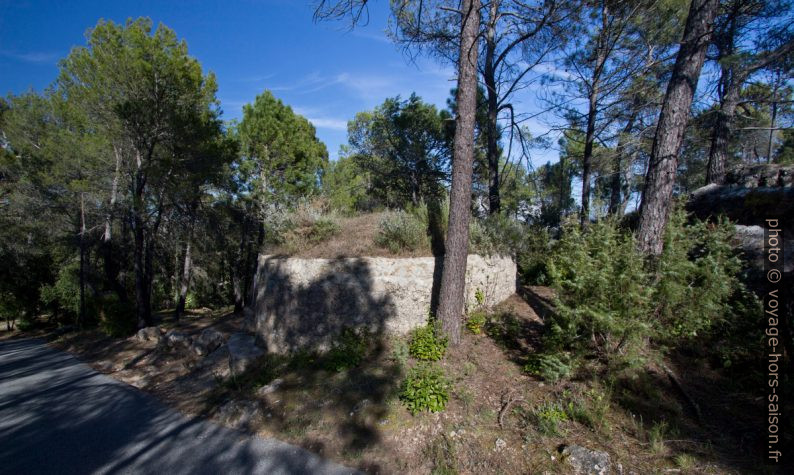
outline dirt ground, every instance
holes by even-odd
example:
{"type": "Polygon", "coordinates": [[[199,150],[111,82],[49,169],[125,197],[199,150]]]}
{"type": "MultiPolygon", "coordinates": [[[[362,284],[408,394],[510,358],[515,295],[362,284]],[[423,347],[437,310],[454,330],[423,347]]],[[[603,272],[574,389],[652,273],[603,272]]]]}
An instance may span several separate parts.
{"type": "MultiPolygon", "coordinates": [[[[610,453],[614,473],[754,473],[760,470],[748,455],[753,448],[741,445],[744,420],[757,408],[746,399],[721,391],[727,382],[723,376],[704,367],[692,367],[686,358],[664,362],[687,389],[685,398],[660,367],[630,379],[603,381],[596,367],[582,367],[570,380],[552,384],[521,371],[526,359],[539,346],[544,317],[551,308],[552,291],[543,287],[527,287],[491,311],[487,330],[478,336],[466,331],[461,345],[449,349],[441,364],[453,387],[445,412],[409,414],[397,397],[403,375],[411,363],[404,338],[371,341],[368,357],[357,367],[339,372],[319,369],[311,364],[311,354],[291,358],[265,357],[242,377],[222,380],[213,375],[198,356],[186,350],[173,350],[134,339],[110,339],[97,331],[63,334],[51,343],[77,355],[97,369],[152,394],[186,413],[204,415],[226,424],[300,445],[331,459],[373,473],[571,473],[571,468],[561,460],[560,447],[572,444],[610,453]],[[253,408],[249,419],[229,416],[236,406],[253,408]],[[686,397],[715,402],[693,410],[686,397]]],[[[227,337],[242,328],[242,316],[222,312],[189,315],[178,323],[165,319],[161,325],[194,335],[211,326],[227,337]]]]}

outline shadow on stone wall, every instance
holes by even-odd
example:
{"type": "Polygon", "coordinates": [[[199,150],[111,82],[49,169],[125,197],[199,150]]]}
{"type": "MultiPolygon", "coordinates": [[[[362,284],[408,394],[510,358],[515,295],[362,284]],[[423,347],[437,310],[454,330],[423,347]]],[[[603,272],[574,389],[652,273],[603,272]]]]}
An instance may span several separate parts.
{"type": "MultiPolygon", "coordinates": [[[[256,295],[257,333],[269,353],[248,369],[231,387],[243,394],[258,386],[268,384],[277,378],[280,382],[276,393],[264,395],[257,402],[262,412],[264,426],[290,441],[321,455],[339,456],[339,450],[349,459],[358,459],[362,452],[383,443],[380,425],[389,413],[388,403],[396,397],[403,374],[402,364],[389,357],[390,345],[386,337],[386,323],[395,316],[396,307],[388,294],[378,297],[369,265],[364,259],[331,259],[319,275],[305,275],[305,282],[293,282],[295,268],[288,270],[283,258],[275,257],[260,263],[259,276],[260,285],[256,295]],[[323,364],[324,355],[314,353],[315,349],[326,350],[338,343],[343,332],[350,328],[366,331],[368,348],[362,361],[354,367],[336,371],[323,364]]],[[[380,467],[361,457],[356,463],[361,470],[379,473],[380,467]]]]}
{"type": "Polygon", "coordinates": [[[336,338],[349,328],[363,330],[378,340],[386,334],[386,322],[396,315],[396,308],[389,295],[375,296],[372,273],[367,262],[363,259],[345,258],[330,260],[324,271],[307,282],[294,282],[284,267],[283,259],[266,259],[260,268],[258,279],[265,281],[257,292],[255,311],[257,316],[256,331],[268,352],[282,353],[311,348],[325,350],[332,346],[336,338]]]}

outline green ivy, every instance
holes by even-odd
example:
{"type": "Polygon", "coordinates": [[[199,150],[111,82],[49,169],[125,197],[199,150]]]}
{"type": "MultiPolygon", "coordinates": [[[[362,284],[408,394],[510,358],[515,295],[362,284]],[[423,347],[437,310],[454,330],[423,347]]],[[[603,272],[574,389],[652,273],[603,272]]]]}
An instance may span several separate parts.
{"type": "Polygon", "coordinates": [[[486,316],[484,312],[475,312],[469,316],[465,324],[467,329],[473,334],[478,335],[482,333],[482,330],[485,325],[487,321],[486,316]]]}
{"type": "Polygon", "coordinates": [[[414,415],[422,411],[438,412],[444,410],[449,399],[449,393],[450,383],[445,377],[442,370],[428,363],[421,363],[409,371],[402,385],[399,398],[408,410],[414,415]]]}
{"type": "Polygon", "coordinates": [[[440,336],[435,321],[431,319],[427,325],[414,329],[411,335],[409,346],[409,354],[415,358],[422,361],[438,361],[444,356],[448,343],[447,337],[440,336]]]}

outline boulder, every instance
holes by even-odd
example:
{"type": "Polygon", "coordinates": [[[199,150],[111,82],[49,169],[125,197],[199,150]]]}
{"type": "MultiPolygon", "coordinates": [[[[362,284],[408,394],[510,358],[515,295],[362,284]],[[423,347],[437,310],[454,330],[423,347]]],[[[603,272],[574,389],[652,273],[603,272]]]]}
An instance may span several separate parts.
{"type": "MultiPolygon", "coordinates": [[[[687,209],[702,219],[724,215],[738,224],[752,226],[764,226],[766,218],[777,217],[781,219],[790,216],[794,213],[794,188],[792,181],[794,174],[794,166],[784,166],[772,164],[762,164],[742,167],[728,173],[722,185],[710,184],[693,191],[687,203],[687,209]]],[[[791,227],[792,222],[783,222],[784,227],[791,227]]]]}
{"type": "Polygon", "coordinates": [[[222,334],[216,330],[211,328],[206,328],[201,333],[192,343],[192,350],[199,356],[204,356],[210,354],[219,347],[224,344],[225,340],[222,334]]]}
{"type": "Polygon", "coordinates": [[[608,453],[589,449],[578,445],[568,445],[562,451],[562,460],[573,468],[573,473],[577,475],[608,475],[610,472],[610,457],[608,453]]]}
{"type": "Polygon", "coordinates": [[[172,330],[167,332],[164,337],[166,345],[173,348],[189,348],[191,344],[191,339],[184,333],[176,330],[172,330]]]}
{"type": "Polygon", "coordinates": [[[200,367],[207,370],[215,378],[224,379],[230,376],[229,362],[229,352],[226,345],[222,345],[201,360],[200,367]]]}
{"type": "Polygon", "coordinates": [[[229,367],[231,375],[235,376],[244,372],[253,362],[264,354],[264,350],[256,345],[255,336],[242,333],[236,333],[230,336],[227,345],[229,353],[229,367]]]}
{"type": "Polygon", "coordinates": [[[162,332],[160,328],[156,326],[152,326],[148,327],[142,328],[136,333],[136,339],[141,342],[146,342],[153,341],[159,343],[162,338],[162,332]]]}
{"type": "Polygon", "coordinates": [[[261,387],[257,390],[257,394],[261,396],[267,395],[273,393],[278,390],[283,383],[284,382],[282,378],[276,378],[268,384],[261,387]]]}

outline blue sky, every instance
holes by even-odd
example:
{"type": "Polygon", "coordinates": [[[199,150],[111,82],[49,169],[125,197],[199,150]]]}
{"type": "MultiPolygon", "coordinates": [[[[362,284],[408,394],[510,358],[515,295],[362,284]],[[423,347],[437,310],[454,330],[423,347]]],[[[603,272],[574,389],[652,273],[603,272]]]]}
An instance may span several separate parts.
{"type": "MultiPolygon", "coordinates": [[[[57,61],[67,55],[71,47],[85,44],[85,32],[101,18],[122,22],[131,17],[145,16],[168,26],[187,41],[190,54],[199,59],[204,69],[216,73],[219,86],[218,94],[226,120],[241,117],[242,105],[253,101],[257,94],[268,89],[315,125],[319,137],[327,146],[332,159],[337,157],[340,144],[346,143],[346,123],[359,111],[372,109],[386,98],[398,95],[405,97],[414,91],[427,101],[443,108],[454,84],[455,71],[449,66],[422,57],[413,62],[385,36],[389,3],[385,0],[371,2],[369,23],[350,31],[343,22],[312,22],[312,2],[299,0],[251,0],[231,2],[174,0],[170,1],[0,1],[0,94],[21,93],[30,88],[41,92],[57,76],[57,61]]],[[[556,159],[556,154],[548,150],[541,159],[556,159]]]]}
{"type": "Polygon", "coordinates": [[[190,54],[199,59],[204,69],[216,73],[219,85],[218,95],[226,119],[239,118],[243,104],[253,101],[256,95],[267,89],[312,121],[332,157],[336,157],[339,145],[346,142],[346,123],[356,112],[373,108],[387,97],[399,94],[406,96],[415,91],[426,100],[443,107],[453,82],[454,70],[429,60],[420,60],[414,65],[386,37],[387,2],[381,1],[371,8],[369,24],[351,31],[339,22],[313,23],[311,4],[302,1],[270,0],[233,2],[139,1],[131,2],[72,1],[68,2],[0,1],[0,94],[19,93],[31,88],[41,91],[57,76],[57,61],[67,55],[72,46],[85,44],[85,31],[102,18],[122,22],[129,17],[147,16],[170,27],[188,43],[190,54]]]}

